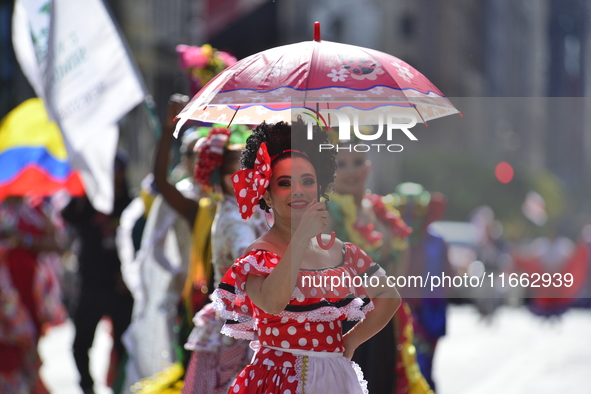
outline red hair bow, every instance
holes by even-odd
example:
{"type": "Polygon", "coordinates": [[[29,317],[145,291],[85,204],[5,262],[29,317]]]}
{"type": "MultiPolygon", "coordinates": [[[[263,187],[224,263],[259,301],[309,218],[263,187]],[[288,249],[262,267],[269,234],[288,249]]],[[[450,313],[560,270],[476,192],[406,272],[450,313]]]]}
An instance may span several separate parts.
{"type": "Polygon", "coordinates": [[[233,174],[232,180],[241,216],[245,220],[249,219],[255,211],[260,199],[262,198],[269,185],[272,173],[271,168],[271,159],[268,153],[266,143],[261,143],[257,153],[253,169],[242,169],[233,174]]]}

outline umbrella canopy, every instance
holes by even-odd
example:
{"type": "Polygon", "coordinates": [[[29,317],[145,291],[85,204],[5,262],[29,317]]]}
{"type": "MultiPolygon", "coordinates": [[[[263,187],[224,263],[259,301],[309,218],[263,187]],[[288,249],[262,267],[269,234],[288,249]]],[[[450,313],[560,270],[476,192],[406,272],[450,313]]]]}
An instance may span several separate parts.
{"type": "Polygon", "coordinates": [[[67,154],[60,131],[55,122],[50,122],[42,99],[34,98],[26,101],[9,113],[0,124],[0,201],[9,196],[23,196],[27,195],[42,196],[49,196],[62,189],[66,190],[72,195],[83,195],[84,189],[81,180],[77,173],[73,171],[67,160],[67,154]]]}
{"type": "Polygon", "coordinates": [[[255,54],[238,62],[211,80],[191,101],[179,115],[182,124],[189,119],[211,122],[221,122],[249,124],[257,124],[263,122],[291,121],[291,109],[301,107],[310,107],[317,110],[336,109],[358,115],[358,124],[378,124],[379,114],[390,113],[414,114],[420,123],[459,112],[445,96],[425,76],[403,61],[386,53],[366,48],[320,40],[319,26],[317,22],[314,41],[303,42],[274,48],[255,54]]]}

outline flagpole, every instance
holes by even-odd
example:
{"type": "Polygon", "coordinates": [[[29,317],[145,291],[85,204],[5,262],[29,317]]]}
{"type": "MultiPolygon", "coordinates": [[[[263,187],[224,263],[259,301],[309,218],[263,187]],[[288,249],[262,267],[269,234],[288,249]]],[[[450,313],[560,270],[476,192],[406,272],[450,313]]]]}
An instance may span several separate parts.
{"type": "Polygon", "coordinates": [[[156,108],[155,103],[151,95],[146,95],[145,100],[144,98],[143,104],[148,116],[148,122],[157,140],[160,138],[162,133],[162,128],[160,120],[156,112],[156,108]]]}
{"type": "Polygon", "coordinates": [[[44,94],[42,98],[46,107],[47,107],[49,119],[55,121],[60,129],[61,131],[61,120],[52,100],[53,82],[54,66],[53,61],[54,53],[55,31],[55,20],[56,10],[55,12],[56,1],[51,0],[50,5],[49,26],[48,30],[47,51],[45,59],[45,74],[41,76],[43,78],[42,82],[44,90],[44,94]]]}
{"type": "Polygon", "coordinates": [[[162,131],[161,123],[156,111],[156,107],[154,99],[149,93],[142,75],[138,66],[136,60],[131,51],[125,35],[123,33],[116,18],[115,17],[108,3],[103,0],[101,0],[110,17],[117,32],[130,61],[132,67],[138,79],[145,96],[143,103],[142,103],[146,111],[148,118],[148,123],[156,139],[160,138],[162,131]]]}

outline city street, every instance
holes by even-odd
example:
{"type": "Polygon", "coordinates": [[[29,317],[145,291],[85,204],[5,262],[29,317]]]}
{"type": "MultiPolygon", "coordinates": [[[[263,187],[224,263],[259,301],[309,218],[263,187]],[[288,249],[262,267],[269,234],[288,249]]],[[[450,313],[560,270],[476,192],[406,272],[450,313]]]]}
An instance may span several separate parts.
{"type": "MultiPolygon", "coordinates": [[[[0,394],[35,391],[39,374],[51,394],[92,394],[114,394],[114,390],[156,392],[174,376],[158,373],[183,352],[173,335],[186,332],[174,322],[203,307],[204,297],[215,287],[225,301],[216,315],[237,319],[229,334],[252,340],[252,333],[243,331],[259,308],[258,338],[263,346],[331,352],[344,350],[341,329],[333,323],[354,304],[345,295],[363,285],[390,298],[396,285],[403,297],[448,297],[446,335],[439,338],[433,360],[420,360],[435,394],[591,394],[591,50],[591,0],[488,1],[224,0],[63,0],[0,0],[0,305],[0,347],[30,335],[28,314],[43,328],[64,320],[61,301],[77,318],[46,330],[38,345],[42,364],[19,349],[0,350],[0,394]],[[89,374],[85,364],[80,378],[72,350],[75,337],[78,364],[91,340],[89,374]],[[538,317],[528,307],[527,297],[538,313],[578,305],[560,316],[538,317]],[[261,286],[254,289],[255,309],[242,295],[254,275],[261,286]],[[292,319],[264,315],[284,308],[292,319]],[[297,288],[292,280],[299,267],[303,273],[297,288]],[[33,368],[34,378],[12,375],[33,368]],[[121,343],[134,347],[126,358],[121,343]],[[276,264],[286,268],[268,277],[276,264]],[[315,302],[320,293],[331,303],[315,302]]],[[[261,364],[278,366],[275,372],[258,369],[233,381],[234,363],[250,355],[222,334],[212,312],[198,319],[187,346],[209,353],[186,375],[187,387],[209,393],[227,385],[234,392],[258,385],[260,393],[293,392],[313,382],[315,392],[330,394],[358,384],[342,378],[352,371],[344,358],[320,360],[295,378],[288,369],[303,362],[280,351],[259,353],[261,364]]],[[[388,326],[375,341],[357,349],[358,356],[369,355],[366,371],[373,394],[420,394],[419,367],[408,360],[435,347],[423,342],[413,349],[406,328],[388,326]]],[[[425,303],[418,332],[426,338],[443,332],[442,305],[425,303]]],[[[378,314],[388,320],[393,303],[384,303],[378,314]]],[[[344,341],[352,353],[352,343],[365,326],[344,341]]]]}
{"type": "Polygon", "coordinates": [[[456,307],[450,309],[448,324],[448,334],[441,342],[436,355],[435,368],[435,378],[439,385],[437,394],[547,394],[559,392],[573,394],[589,393],[591,388],[591,310],[570,310],[559,320],[551,321],[534,315],[524,308],[512,308],[506,307],[498,310],[490,325],[481,320],[476,312],[468,306],[456,307]]]}
{"type": "MultiPolygon", "coordinates": [[[[39,350],[43,363],[41,375],[50,393],[55,394],[83,394],[78,385],[79,377],[71,351],[75,330],[72,322],[68,320],[66,324],[52,328],[48,335],[40,341],[39,350]]],[[[110,334],[110,324],[102,320],[98,327],[94,342],[90,352],[90,369],[95,381],[95,394],[113,394],[111,390],[104,385],[106,378],[112,341],[110,334]]]]}
{"type": "MultiPolygon", "coordinates": [[[[552,394],[559,392],[574,394],[588,393],[591,386],[591,310],[570,310],[559,320],[549,320],[533,315],[524,308],[500,308],[489,323],[481,319],[471,306],[453,306],[449,308],[448,335],[441,340],[435,362],[435,378],[439,385],[437,394],[552,394]]],[[[74,333],[73,326],[69,323],[53,329],[39,346],[44,362],[42,376],[53,394],[80,394],[76,384],[78,378],[73,359],[69,352],[74,333]]],[[[108,394],[112,392],[103,385],[111,343],[108,324],[102,323],[98,331],[98,335],[91,353],[91,369],[96,377],[98,394],[108,394]]]]}

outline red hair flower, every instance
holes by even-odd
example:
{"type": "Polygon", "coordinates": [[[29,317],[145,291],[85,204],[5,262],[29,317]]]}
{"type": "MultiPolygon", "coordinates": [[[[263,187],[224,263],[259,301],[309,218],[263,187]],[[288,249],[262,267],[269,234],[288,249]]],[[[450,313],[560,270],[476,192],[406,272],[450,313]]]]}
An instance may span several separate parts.
{"type": "Polygon", "coordinates": [[[223,163],[223,157],[224,149],[227,145],[230,138],[231,130],[227,128],[212,128],[205,140],[200,146],[198,153],[198,159],[194,176],[196,181],[203,186],[210,187],[217,184],[221,184],[221,178],[220,169],[223,163]]]}

